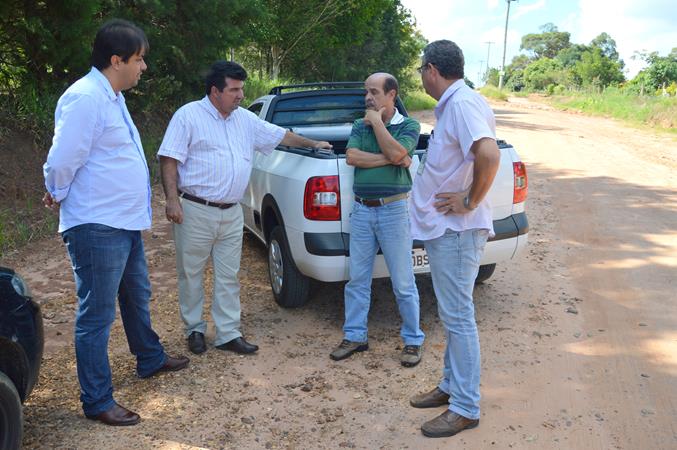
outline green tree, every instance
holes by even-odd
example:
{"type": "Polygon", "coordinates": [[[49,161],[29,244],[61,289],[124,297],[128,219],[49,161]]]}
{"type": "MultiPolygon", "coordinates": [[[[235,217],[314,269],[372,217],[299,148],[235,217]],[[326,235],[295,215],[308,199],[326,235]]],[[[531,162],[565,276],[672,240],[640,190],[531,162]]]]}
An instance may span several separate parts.
{"type": "Polygon", "coordinates": [[[291,55],[306,43],[314,36],[316,31],[321,30],[329,26],[339,17],[345,14],[355,6],[355,0],[262,0],[265,11],[264,15],[253,24],[253,32],[256,45],[266,59],[269,77],[276,80],[279,76],[281,67],[291,55]]]}
{"type": "Polygon", "coordinates": [[[591,47],[600,49],[603,55],[613,61],[619,61],[619,55],[616,48],[616,41],[609,36],[605,31],[592,40],[590,44],[591,47]]]}
{"type": "Polygon", "coordinates": [[[583,53],[580,60],[574,67],[574,71],[580,79],[583,86],[593,86],[603,88],[624,81],[624,76],[621,69],[620,62],[612,60],[604,55],[599,47],[595,47],[590,50],[583,53]]]}
{"type": "Polygon", "coordinates": [[[533,54],[535,59],[544,58],[554,58],[561,50],[570,46],[570,32],[559,32],[557,27],[551,23],[541,26],[541,33],[534,33],[523,36],[521,42],[520,50],[525,50],[533,54]]]}
{"type": "Polygon", "coordinates": [[[545,90],[550,85],[554,85],[563,84],[567,78],[566,73],[560,61],[555,59],[547,58],[541,58],[527,65],[523,72],[523,77],[525,88],[529,90],[545,90]]]}
{"type": "Polygon", "coordinates": [[[485,84],[488,85],[498,86],[499,80],[499,70],[495,68],[490,68],[487,73],[486,75],[486,79],[485,84]]]}
{"type": "Polygon", "coordinates": [[[149,68],[142,80],[144,88],[140,90],[144,95],[130,96],[130,107],[147,110],[150,105],[154,106],[154,112],[171,112],[180,104],[203,94],[202,78],[206,69],[217,59],[229,59],[229,50],[248,41],[252,33],[247,24],[258,19],[263,13],[261,0],[229,0],[226,8],[221,0],[146,0],[142,2],[133,0],[103,0],[102,18],[123,17],[139,25],[147,34],[151,48],[147,58],[149,68]]]}
{"type": "Polygon", "coordinates": [[[671,82],[677,82],[677,48],[673,48],[671,52],[666,57],[661,57],[657,52],[653,52],[646,54],[641,54],[641,57],[650,65],[641,72],[645,74],[645,80],[647,84],[647,88],[654,90],[668,86],[671,82]]]}
{"type": "Polygon", "coordinates": [[[50,90],[55,86],[64,86],[80,76],[88,66],[91,41],[87,41],[83,36],[93,36],[97,26],[96,15],[100,6],[98,0],[55,0],[48,2],[36,0],[3,0],[0,4],[0,89],[5,90],[9,87],[33,90],[50,90]]]}
{"type": "MultiPolygon", "coordinates": [[[[310,30],[286,56],[280,67],[280,74],[285,78],[308,81],[328,81],[361,80],[374,71],[386,71],[394,74],[404,85],[410,81],[409,68],[415,64],[425,41],[415,27],[415,23],[408,10],[403,7],[398,0],[364,0],[358,3],[344,3],[344,12],[321,27],[310,30]]],[[[250,48],[250,59],[258,59],[263,52],[255,50],[258,44],[253,44],[250,48]]],[[[262,65],[260,58],[258,66],[262,65]]]]}
{"type": "Polygon", "coordinates": [[[583,53],[590,50],[590,47],[582,44],[572,44],[571,46],[563,49],[557,54],[556,58],[562,63],[564,67],[569,68],[575,66],[577,62],[581,60],[583,53]]]}
{"type": "Polygon", "coordinates": [[[510,64],[506,67],[505,84],[506,88],[518,92],[525,88],[524,77],[523,79],[524,69],[533,61],[527,55],[521,54],[515,56],[510,64]]]}

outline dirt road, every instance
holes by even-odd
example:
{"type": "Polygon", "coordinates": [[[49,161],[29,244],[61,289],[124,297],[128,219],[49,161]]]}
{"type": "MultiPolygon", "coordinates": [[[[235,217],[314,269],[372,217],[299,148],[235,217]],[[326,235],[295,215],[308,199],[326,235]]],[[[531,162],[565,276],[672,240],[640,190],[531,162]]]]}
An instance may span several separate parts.
{"type": "MultiPolygon", "coordinates": [[[[114,327],[110,348],[117,401],[139,412],[144,420],[139,426],[116,430],[84,419],[80,410],[72,344],[73,283],[66,255],[57,237],[37,244],[3,260],[24,274],[44,309],[47,345],[40,383],[26,406],[26,448],[380,448],[677,449],[677,170],[677,141],[628,128],[611,121],[558,112],[519,99],[495,105],[500,136],[514,145],[528,165],[530,240],[527,250],[510,264],[499,266],[493,278],[474,290],[482,350],[482,415],[480,427],[449,439],[429,440],[420,435],[419,424],[442,411],[416,410],[408,406],[409,395],[434,386],[440,374],[443,337],[429,277],[417,278],[422,304],[422,326],[428,337],[423,361],[417,368],[405,369],[399,365],[398,313],[387,281],[375,281],[370,319],[370,351],[338,363],[329,360],[328,351],[341,340],[343,284],[316,286],[311,303],[299,310],[281,310],[272,300],[267,279],[264,247],[249,236],[245,240],[241,272],[244,334],[262,347],[258,355],[244,358],[214,350],[193,358],[189,370],[146,380],[136,379],[119,320],[114,327]]],[[[145,236],[154,290],[153,323],[171,353],[186,353],[177,307],[173,246],[161,206],[155,207],[154,229],[145,236]]],[[[431,113],[419,116],[430,123],[431,113]]]]}

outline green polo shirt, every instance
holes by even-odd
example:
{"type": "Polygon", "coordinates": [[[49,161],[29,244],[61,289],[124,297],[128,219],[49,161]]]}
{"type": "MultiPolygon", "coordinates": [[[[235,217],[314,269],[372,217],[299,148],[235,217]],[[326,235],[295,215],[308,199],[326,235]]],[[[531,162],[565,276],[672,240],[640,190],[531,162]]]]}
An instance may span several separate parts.
{"type": "MultiPolygon", "coordinates": [[[[381,198],[411,191],[412,178],[408,168],[394,165],[387,165],[382,167],[370,168],[363,168],[355,167],[353,189],[355,195],[367,199],[381,198]]],[[[397,111],[390,123],[386,124],[386,128],[393,138],[399,142],[408,152],[409,156],[413,155],[419,139],[420,125],[416,120],[401,116],[397,111]],[[397,122],[398,117],[404,119],[397,124],[392,124],[393,119],[397,122]]],[[[356,148],[364,152],[377,153],[382,153],[379,146],[375,135],[371,126],[364,125],[364,119],[359,119],[354,122],[349,140],[346,148],[356,148]]]]}

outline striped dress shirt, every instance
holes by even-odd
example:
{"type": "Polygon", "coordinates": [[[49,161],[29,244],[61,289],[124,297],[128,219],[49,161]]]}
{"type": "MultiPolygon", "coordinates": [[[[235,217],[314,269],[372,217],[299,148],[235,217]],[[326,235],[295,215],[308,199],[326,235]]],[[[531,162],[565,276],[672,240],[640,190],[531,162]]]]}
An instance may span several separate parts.
{"type": "Polygon", "coordinates": [[[285,129],[265,121],[246,109],[238,108],[224,119],[206,95],[202,100],[191,102],[177,110],[170,122],[157,155],[172,158],[178,160],[178,190],[212,202],[229,203],[237,203],[243,196],[250,177],[254,151],[270,154],[285,136],[285,129]]]}

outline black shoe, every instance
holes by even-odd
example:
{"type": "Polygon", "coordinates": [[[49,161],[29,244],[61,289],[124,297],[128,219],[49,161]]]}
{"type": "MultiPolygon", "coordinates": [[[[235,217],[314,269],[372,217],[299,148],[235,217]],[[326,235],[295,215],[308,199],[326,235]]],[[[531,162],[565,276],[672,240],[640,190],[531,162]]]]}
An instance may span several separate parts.
{"type": "Polygon", "coordinates": [[[330,354],[330,358],[335,361],[342,360],[348,357],[357,352],[362,352],[368,350],[369,347],[367,342],[354,342],[344,339],[330,354]]]}
{"type": "Polygon", "coordinates": [[[259,348],[257,345],[251,344],[246,341],[243,337],[238,337],[228,342],[217,346],[216,347],[217,349],[222,350],[226,350],[241,354],[250,354],[256,352],[259,348]]]}
{"type": "Polygon", "coordinates": [[[200,354],[206,351],[206,346],[204,338],[204,334],[200,332],[194,331],[189,335],[188,340],[188,346],[190,351],[195,354],[200,354]]]}

